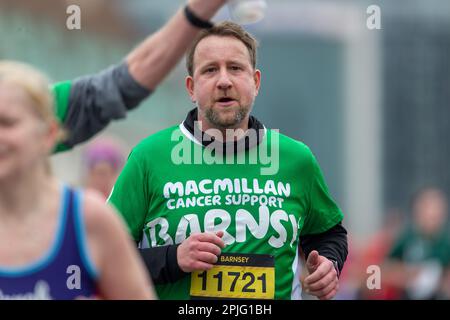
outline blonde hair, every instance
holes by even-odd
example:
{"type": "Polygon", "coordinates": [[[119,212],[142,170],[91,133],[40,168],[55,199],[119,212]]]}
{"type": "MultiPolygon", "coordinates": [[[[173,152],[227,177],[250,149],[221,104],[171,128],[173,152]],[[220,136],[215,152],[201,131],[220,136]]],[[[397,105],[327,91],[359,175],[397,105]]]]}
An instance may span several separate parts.
{"type": "MultiPolygon", "coordinates": [[[[33,103],[34,110],[39,118],[45,123],[49,124],[53,122],[59,123],[58,122],[55,116],[54,107],[54,99],[50,89],[49,79],[42,73],[30,65],[14,61],[0,60],[0,83],[6,83],[14,85],[24,90],[33,103]]],[[[65,137],[64,131],[60,128],[57,138],[59,142],[61,140],[65,137]]]]}

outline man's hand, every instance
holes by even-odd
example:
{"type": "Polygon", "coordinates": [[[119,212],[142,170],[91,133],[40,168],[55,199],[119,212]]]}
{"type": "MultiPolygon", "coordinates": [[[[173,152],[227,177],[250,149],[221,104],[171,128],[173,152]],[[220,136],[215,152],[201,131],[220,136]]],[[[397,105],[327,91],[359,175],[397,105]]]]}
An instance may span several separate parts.
{"type": "Polygon", "coordinates": [[[325,300],[332,299],[336,294],[339,288],[337,272],[334,267],[333,263],[324,256],[320,256],[318,252],[314,250],[310,253],[306,262],[306,267],[309,274],[305,279],[303,285],[304,285],[304,289],[308,294],[316,296],[321,300],[325,300]]]}
{"type": "Polygon", "coordinates": [[[188,0],[188,4],[198,17],[207,20],[211,18],[228,0],[188,0]]]}
{"type": "Polygon", "coordinates": [[[177,249],[177,259],[179,267],[185,272],[190,272],[194,271],[207,270],[211,269],[216,262],[221,252],[221,249],[225,247],[225,243],[221,238],[223,235],[223,230],[216,233],[195,233],[190,235],[186,240],[181,243],[177,249]]]}

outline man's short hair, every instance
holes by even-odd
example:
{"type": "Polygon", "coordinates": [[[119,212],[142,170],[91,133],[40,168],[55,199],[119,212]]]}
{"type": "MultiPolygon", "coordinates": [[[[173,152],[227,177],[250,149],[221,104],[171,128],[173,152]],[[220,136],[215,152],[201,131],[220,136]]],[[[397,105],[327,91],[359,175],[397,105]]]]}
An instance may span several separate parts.
{"type": "Polygon", "coordinates": [[[241,41],[247,48],[249,52],[251,63],[253,68],[256,68],[257,53],[257,49],[258,43],[256,39],[239,25],[233,22],[226,21],[212,27],[208,29],[203,29],[194,41],[187,53],[186,60],[186,67],[189,74],[191,77],[193,75],[194,67],[194,57],[195,51],[199,42],[205,38],[210,36],[233,37],[241,41]]]}

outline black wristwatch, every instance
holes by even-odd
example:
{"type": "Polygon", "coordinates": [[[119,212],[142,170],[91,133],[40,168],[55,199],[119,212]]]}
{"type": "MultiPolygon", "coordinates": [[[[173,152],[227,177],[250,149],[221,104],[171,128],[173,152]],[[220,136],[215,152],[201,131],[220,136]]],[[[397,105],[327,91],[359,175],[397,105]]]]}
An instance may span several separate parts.
{"type": "Polygon", "coordinates": [[[208,29],[213,27],[214,25],[210,21],[204,20],[199,17],[190,9],[188,5],[187,4],[184,8],[184,13],[186,18],[189,22],[189,23],[195,27],[203,29],[208,29]]]}
{"type": "Polygon", "coordinates": [[[340,273],[337,261],[332,259],[328,259],[332,262],[337,274],[338,279],[340,275],[340,273]]]}

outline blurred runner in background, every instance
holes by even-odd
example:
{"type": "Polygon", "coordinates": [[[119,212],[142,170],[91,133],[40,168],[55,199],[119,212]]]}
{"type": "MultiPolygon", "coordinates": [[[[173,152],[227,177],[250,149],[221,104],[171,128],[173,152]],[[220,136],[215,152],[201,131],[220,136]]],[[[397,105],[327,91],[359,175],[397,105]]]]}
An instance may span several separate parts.
{"type": "Polygon", "coordinates": [[[446,196],[442,191],[436,188],[427,188],[417,193],[412,200],[412,223],[406,227],[401,235],[394,243],[390,251],[388,263],[383,267],[383,275],[401,290],[403,299],[439,299],[444,297],[449,290],[444,281],[448,276],[450,261],[450,240],[448,230],[448,204],[446,196]]]}
{"type": "Polygon", "coordinates": [[[109,195],[122,168],[126,159],[125,150],[116,138],[110,137],[102,137],[102,138],[94,140],[88,144],[83,155],[83,164],[82,169],[83,173],[83,186],[88,189],[98,191],[105,201],[109,195]]]}

